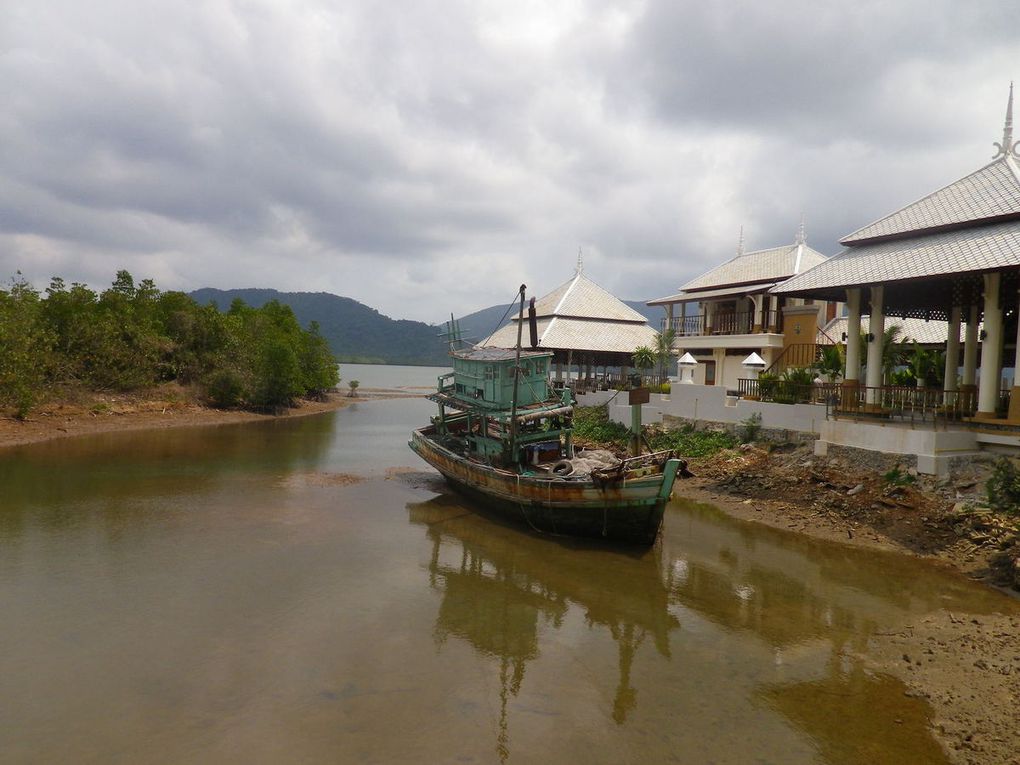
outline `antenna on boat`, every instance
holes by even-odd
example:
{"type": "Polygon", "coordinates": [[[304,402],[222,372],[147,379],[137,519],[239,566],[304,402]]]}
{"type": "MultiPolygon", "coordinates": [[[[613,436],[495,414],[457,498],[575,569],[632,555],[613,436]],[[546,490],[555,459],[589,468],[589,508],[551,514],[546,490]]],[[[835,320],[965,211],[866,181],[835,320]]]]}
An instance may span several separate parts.
{"type": "Polygon", "coordinates": [[[522,284],[519,289],[520,302],[515,362],[513,373],[513,380],[510,429],[510,456],[512,461],[516,450],[517,422],[516,418],[518,402],[521,348],[524,319],[526,285],[522,284]]]}
{"type": "Polygon", "coordinates": [[[451,312],[450,319],[446,324],[446,331],[440,333],[439,337],[445,339],[448,344],[450,353],[451,352],[461,349],[464,343],[463,335],[458,320],[455,319],[451,312]]]}

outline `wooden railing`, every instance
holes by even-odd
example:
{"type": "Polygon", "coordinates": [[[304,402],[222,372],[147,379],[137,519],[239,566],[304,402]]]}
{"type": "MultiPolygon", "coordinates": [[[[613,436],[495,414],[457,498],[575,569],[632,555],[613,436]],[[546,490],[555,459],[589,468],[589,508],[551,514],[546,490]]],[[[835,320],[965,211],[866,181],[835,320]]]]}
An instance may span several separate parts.
{"type": "MultiPolygon", "coordinates": [[[[664,332],[668,328],[672,328],[678,337],[712,335],[752,334],[756,325],[755,319],[761,315],[757,312],[737,312],[733,313],[715,313],[709,322],[707,314],[679,317],[674,317],[669,324],[665,318],[660,321],[660,330],[664,332]]],[[[764,311],[762,331],[774,331],[777,325],[778,311],[764,311]]]]}
{"type": "MultiPolygon", "coordinates": [[[[913,386],[854,386],[841,386],[828,404],[827,416],[835,418],[851,418],[858,419],[877,418],[896,421],[921,422],[956,422],[973,415],[976,408],[976,396],[974,392],[947,391],[937,388],[921,388],[913,386]]],[[[1009,391],[1003,391],[1000,396],[1005,401],[999,405],[1008,410],[1009,391]]]]}
{"type": "Polygon", "coordinates": [[[833,394],[839,383],[795,383],[783,380],[770,380],[748,379],[738,379],[738,392],[741,397],[756,399],[769,402],[789,404],[800,403],[811,403],[824,404],[833,394]]]}

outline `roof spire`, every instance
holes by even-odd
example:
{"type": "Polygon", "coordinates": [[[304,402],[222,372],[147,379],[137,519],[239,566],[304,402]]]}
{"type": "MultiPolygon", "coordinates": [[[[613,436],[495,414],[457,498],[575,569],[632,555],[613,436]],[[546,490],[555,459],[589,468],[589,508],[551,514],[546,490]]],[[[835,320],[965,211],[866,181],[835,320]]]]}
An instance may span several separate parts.
{"type": "Polygon", "coordinates": [[[997,152],[992,159],[997,159],[1000,157],[1011,157],[1016,159],[1020,157],[1017,153],[1017,147],[1020,142],[1013,143],[1013,132],[1012,128],[1013,116],[1013,83],[1011,80],[1007,107],[1002,142],[993,144],[997,148],[997,152]]]}
{"type": "Polygon", "coordinates": [[[738,257],[744,255],[744,240],[743,227],[741,224],[740,228],[738,244],[736,253],[738,257]]]}
{"type": "Polygon", "coordinates": [[[806,244],[806,238],[805,217],[802,211],[800,223],[798,231],[795,242],[798,245],[802,245],[806,244]]]}
{"type": "Polygon", "coordinates": [[[575,273],[576,275],[580,275],[583,271],[582,248],[579,246],[577,258],[577,263],[575,273]]]}

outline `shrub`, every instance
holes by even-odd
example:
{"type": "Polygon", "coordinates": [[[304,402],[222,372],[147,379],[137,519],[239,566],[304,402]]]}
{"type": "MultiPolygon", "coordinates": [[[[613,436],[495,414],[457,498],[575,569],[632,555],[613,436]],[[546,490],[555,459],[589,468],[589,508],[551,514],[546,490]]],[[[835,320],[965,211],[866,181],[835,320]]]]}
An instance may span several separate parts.
{"type": "Polygon", "coordinates": [[[741,421],[739,433],[741,443],[751,443],[756,441],[762,427],[762,415],[758,412],[754,412],[746,419],[741,421]]]}
{"type": "Polygon", "coordinates": [[[898,465],[882,475],[885,482],[893,485],[900,486],[912,484],[916,481],[915,477],[907,472],[902,471],[898,465]]]}
{"type": "Polygon", "coordinates": [[[1003,457],[996,461],[991,475],[986,484],[986,491],[988,504],[994,511],[1015,515],[1020,514],[1020,476],[1015,465],[1010,459],[1003,457]]]}
{"type": "Polygon", "coordinates": [[[245,387],[241,375],[233,369],[221,369],[211,374],[206,383],[206,388],[208,399],[213,406],[219,408],[230,408],[239,406],[245,398],[245,387]]]}

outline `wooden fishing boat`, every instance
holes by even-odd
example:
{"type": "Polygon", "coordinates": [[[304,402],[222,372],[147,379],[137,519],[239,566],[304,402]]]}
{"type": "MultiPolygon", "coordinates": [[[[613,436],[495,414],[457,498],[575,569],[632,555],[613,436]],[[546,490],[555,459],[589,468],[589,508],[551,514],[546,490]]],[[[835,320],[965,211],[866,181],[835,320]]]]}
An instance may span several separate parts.
{"type": "MultiPolygon", "coordinates": [[[[517,349],[481,348],[451,350],[453,372],[439,376],[436,392],[428,397],[438,404],[438,413],[428,426],[413,431],[409,446],[459,490],[477,500],[478,507],[544,533],[593,538],[646,545],[655,542],[677,474],[686,474],[686,463],[670,450],[619,459],[605,453],[575,452],[572,440],[573,397],[569,388],[556,393],[549,388],[548,375],[551,352],[521,349],[519,339],[517,349]]],[[[524,290],[521,286],[521,322],[523,326],[524,290]]],[[[451,321],[450,338],[456,339],[458,332],[451,321]]]]}

